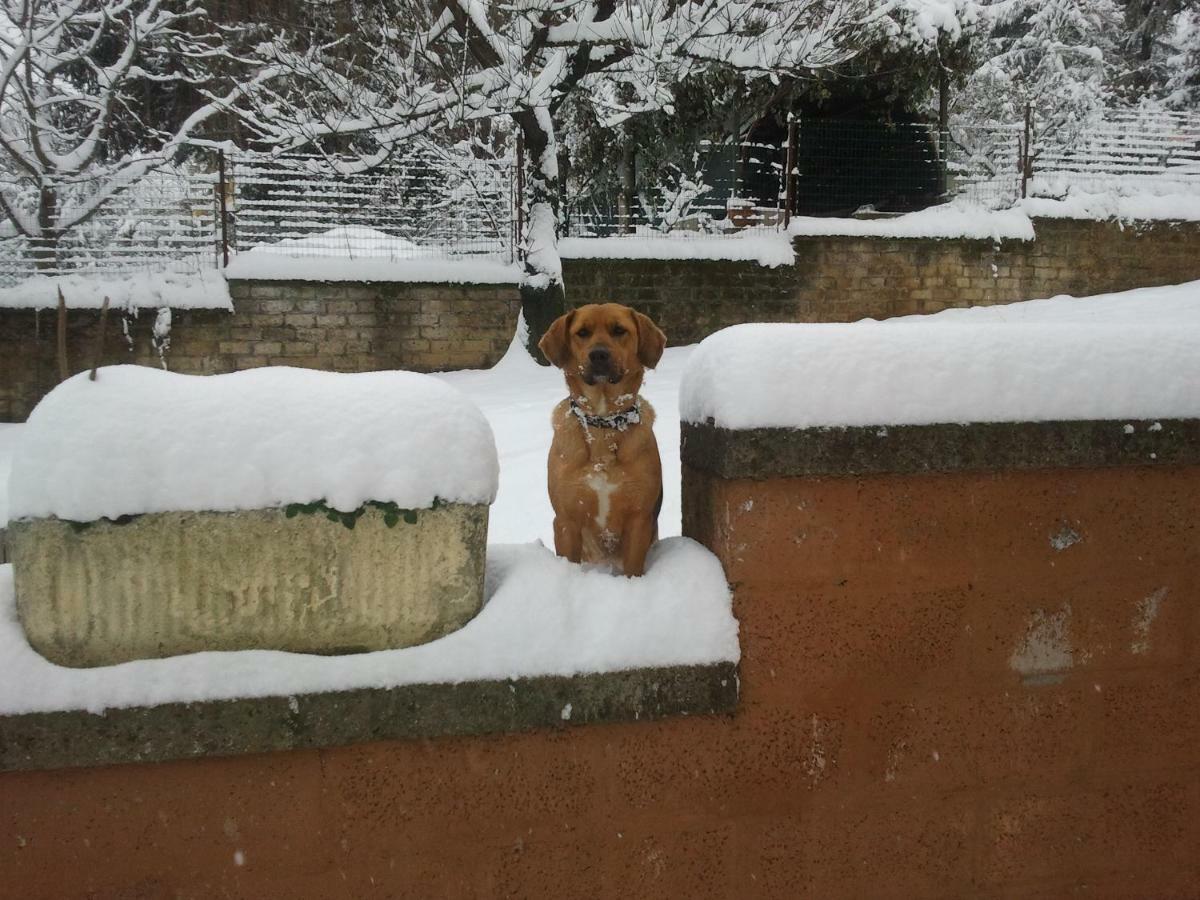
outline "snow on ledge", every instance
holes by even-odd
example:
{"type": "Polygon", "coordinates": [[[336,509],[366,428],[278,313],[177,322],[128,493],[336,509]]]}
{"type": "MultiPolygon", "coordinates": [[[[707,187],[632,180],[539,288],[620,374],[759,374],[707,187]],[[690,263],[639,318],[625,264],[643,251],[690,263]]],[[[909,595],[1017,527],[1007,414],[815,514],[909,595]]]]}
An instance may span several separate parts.
{"type": "Polygon", "coordinates": [[[998,320],[1003,308],[991,319],[957,317],[939,322],[937,316],[880,322],[869,320],[853,324],[743,325],[725,329],[704,340],[689,359],[681,387],[681,419],[698,424],[710,419],[723,428],[879,426],[948,423],[1200,417],[1200,292],[1192,295],[1191,316],[1170,320],[1070,321],[998,320]]]}
{"type": "Polygon", "coordinates": [[[344,282],[367,282],[448,283],[514,285],[521,281],[523,274],[520,266],[491,259],[467,258],[438,258],[384,259],[376,258],[354,259],[329,256],[290,256],[252,250],[234,257],[224,271],[225,279],[237,280],[344,282]]]}
{"type": "Polygon", "coordinates": [[[782,232],[748,232],[728,237],[703,237],[682,233],[672,236],[648,237],[644,235],[601,238],[563,238],[558,242],[559,255],[565,259],[628,259],[753,261],[770,268],[793,264],[795,259],[790,238],[782,232]]]}
{"type": "Polygon", "coordinates": [[[646,576],[630,579],[588,569],[559,558],[538,544],[489,546],[486,604],[481,613],[461,630],[428,644],[397,650],[342,656],[319,656],[271,651],[210,652],[89,669],[68,669],[48,662],[30,647],[16,616],[11,565],[0,566],[0,715],[83,709],[99,714],[105,709],[425,684],[623,671],[637,668],[736,662],[739,658],[738,629],[720,562],[702,546],[686,538],[669,538],[653,547],[646,576]]]}
{"type": "Polygon", "coordinates": [[[1142,221],[1200,221],[1200,195],[1184,193],[1165,195],[1138,194],[1123,196],[1107,193],[1094,194],[1073,192],[1064,199],[1030,198],[1021,201],[1021,207],[1030,217],[1095,220],[1142,221]]]}
{"type": "Polygon", "coordinates": [[[1028,214],[1020,209],[992,210],[971,204],[946,204],[891,218],[872,219],[797,217],[791,219],[788,233],[794,236],[856,236],[886,238],[916,238],[1000,240],[1033,240],[1035,236],[1033,224],[1028,214]]]}
{"type": "Polygon", "coordinates": [[[35,275],[15,286],[0,289],[0,308],[51,309],[58,306],[58,292],[61,288],[67,307],[73,309],[99,309],[107,295],[112,310],[130,310],[152,308],[233,310],[227,284],[216,270],[198,272],[131,272],[117,276],[103,273],[79,274],[51,277],[35,275]]]}
{"type": "Polygon", "coordinates": [[[427,508],[436,497],[448,502],[491,503],[498,486],[498,461],[491,427],[476,406],[456,389],[431,376],[407,372],[331,373],[299,368],[271,367],[213,376],[181,375],[137,365],[100,368],[96,382],[82,372],[56,387],[35,407],[16,445],[9,483],[10,518],[55,516],[77,522],[151,512],[254,509],[321,500],[342,511],[352,511],[368,500],[392,502],[404,508],[427,508]]]}

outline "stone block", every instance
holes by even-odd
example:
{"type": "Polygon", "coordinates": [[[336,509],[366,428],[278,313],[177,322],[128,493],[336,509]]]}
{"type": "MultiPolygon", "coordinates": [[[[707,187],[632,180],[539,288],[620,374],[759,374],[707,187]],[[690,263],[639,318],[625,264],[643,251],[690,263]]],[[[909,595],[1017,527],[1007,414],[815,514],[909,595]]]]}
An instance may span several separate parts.
{"type": "Polygon", "coordinates": [[[367,505],[351,527],[318,513],[301,512],[289,518],[283,508],[226,512],[150,513],[125,522],[72,523],[50,518],[18,521],[8,528],[19,614],[31,644],[48,659],[62,665],[82,667],[209,650],[271,649],[313,653],[347,653],[409,646],[433,640],[459,628],[478,612],[482,603],[487,507],[452,504],[414,512],[389,527],[382,510],[367,505]]]}

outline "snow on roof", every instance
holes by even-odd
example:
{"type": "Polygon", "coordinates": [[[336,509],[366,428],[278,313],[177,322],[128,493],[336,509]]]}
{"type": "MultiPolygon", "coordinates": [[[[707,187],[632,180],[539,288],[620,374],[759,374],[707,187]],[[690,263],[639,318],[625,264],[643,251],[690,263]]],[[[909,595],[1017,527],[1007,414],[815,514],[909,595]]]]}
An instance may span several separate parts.
{"type": "Polygon", "coordinates": [[[105,296],[109,297],[111,310],[169,307],[175,309],[216,309],[233,310],[227,284],[215,269],[197,272],[124,272],[116,275],[97,272],[50,277],[35,275],[12,287],[0,288],[0,308],[24,308],[47,309],[57,307],[60,287],[68,308],[101,308],[105,296]]]}
{"type": "Polygon", "coordinates": [[[352,511],[368,500],[392,502],[404,508],[428,508],[436,497],[448,502],[491,503],[498,487],[498,462],[492,432],[484,416],[461,392],[432,377],[409,372],[333,373],[279,366],[214,376],[182,375],[130,364],[100,369],[95,383],[83,372],[57,386],[35,407],[16,445],[9,483],[10,518],[51,517],[80,521],[173,510],[230,510],[280,507],[289,503],[321,500],[342,511],[352,511]]]}
{"type": "Polygon", "coordinates": [[[428,644],[403,649],[343,656],[320,656],[260,650],[202,653],[88,669],[70,669],[50,664],[28,645],[16,615],[11,566],[0,566],[0,715],[78,709],[99,713],[111,708],[399,686],[615,671],[647,667],[706,664],[739,660],[738,625],[732,614],[730,594],[719,562],[707,549],[684,537],[661,540],[651,551],[646,574],[640,578],[623,578],[567,562],[540,545],[493,545],[488,548],[487,603],[478,616],[457,632],[428,644]]]}
{"type": "Polygon", "coordinates": [[[1023,421],[1200,417],[1200,281],[1180,288],[1162,289],[1172,313],[1138,312],[1138,291],[1128,293],[1100,315],[1088,311],[1094,299],[1063,299],[974,310],[952,310],[939,315],[847,324],[758,324],[728,327],[704,340],[690,358],[681,387],[681,418],[687,422],[713,421],[729,429],[1023,421]]]}

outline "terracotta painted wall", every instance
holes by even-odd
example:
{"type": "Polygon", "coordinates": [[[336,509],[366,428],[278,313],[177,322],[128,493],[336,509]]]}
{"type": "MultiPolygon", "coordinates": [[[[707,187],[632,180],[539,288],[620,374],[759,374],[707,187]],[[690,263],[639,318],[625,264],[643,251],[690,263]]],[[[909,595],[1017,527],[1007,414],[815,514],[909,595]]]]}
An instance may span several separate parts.
{"type": "Polygon", "coordinates": [[[1190,432],[1167,429],[1142,438],[1175,435],[1170,464],[968,471],[757,477],[715,474],[711,459],[685,445],[685,528],[723,558],[742,628],[741,706],[735,715],[574,727],[521,735],[406,741],[228,759],[0,775],[0,895],[25,898],[401,897],[814,898],[865,897],[1188,898],[1200,893],[1200,636],[1200,464],[1190,432]]]}

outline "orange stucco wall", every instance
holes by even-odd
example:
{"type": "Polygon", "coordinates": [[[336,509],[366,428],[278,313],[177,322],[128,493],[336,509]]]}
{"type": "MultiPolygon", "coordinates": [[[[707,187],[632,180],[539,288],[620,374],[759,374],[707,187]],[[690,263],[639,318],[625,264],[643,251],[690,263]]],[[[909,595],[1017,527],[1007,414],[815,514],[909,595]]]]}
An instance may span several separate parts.
{"type": "Polygon", "coordinates": [[[734,716],[581,727],[522,735],[388,743],[241,758],[0,775],[0,896],[16,898],[601,897],[625,898],[884,897],[1200,897],[1200,468],[1161,468],[725,481],[685,471],[685,528],[719,553],[733,586],[743,635],[742,705],[734,716]]]}

